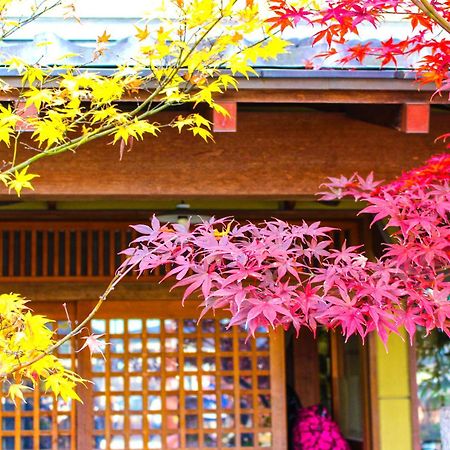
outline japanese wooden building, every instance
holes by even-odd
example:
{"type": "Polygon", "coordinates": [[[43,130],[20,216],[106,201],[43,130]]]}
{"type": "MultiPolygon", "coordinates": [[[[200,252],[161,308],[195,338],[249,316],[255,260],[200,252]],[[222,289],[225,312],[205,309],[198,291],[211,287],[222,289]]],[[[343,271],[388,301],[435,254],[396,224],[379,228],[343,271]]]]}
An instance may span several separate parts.
{"type": "MultiPolygon", "coordinates": [[[[335,234],[336,242],[364,243],[370,256],[378,253],[383,237],[379,229],[370,230],[351,203],[319,203],[313,195],[327,176],[375,171],[377,178],[389,179],[423,161],[441,149],[433,140],[449,130],[450,114],[439,96],[430,104],[430,90],[419,91],[409,70],[314,70],[259,67],[260,77],[242,81],[239,92],[226,93],[222,100],[233,113],[227,122],[214,117],[214,145],[171,130],[137,144],[120,162],[118,152],[104,139],[89,144],[77,152],[38,162],[35,169],[41,176],[32,192],[26,192],[20,200],[3,191],[0,196],[0,272],[3,292],[17,291],[31,299],[33,309],[54,318],[61,334],[67,319],[62,304],[66,303],[72,320],[84,317],[115,271],[120,258],[117,254],[133,237],[127,225],[145,221],[153,214],[180,214],[176,207],[181,201],[190,205],[189,215],[235,216],[242,219],[262,220],[276,217],[291,220],[319,220],[343,230],[335,234]]],[[[0,414],[0,439],[4,450],[222,449],[226,448],[287,450],[286,384],[293,386],[305,406],[322,402],[328,406],[354,449],[375,450],[419,450],[413,350],[398,338],[390,341],[388,354],[374,336],[364,346],[356,339],[345,344],[340,336],[322,331],[315,340],[306,330],[297,339],[290,332],[262,333],[247,342],[245,329],[225,330],[226,317],[209,317],[196,326],[197,305],[194,300],[181,307],[179,294],[158,283],[160,272],[137,281],[130,276],[111,297],[91,324],[92,332],[106,335],[106,361],[100,355],[90,358],[87,352],[75,352],[81,344],[74,342],[59,349],[60,356],[93,384],[79,391],[84,404],[67,403],[37,391],[27,395],[27,402],[18,407],[3,398],[0,414]]]]}

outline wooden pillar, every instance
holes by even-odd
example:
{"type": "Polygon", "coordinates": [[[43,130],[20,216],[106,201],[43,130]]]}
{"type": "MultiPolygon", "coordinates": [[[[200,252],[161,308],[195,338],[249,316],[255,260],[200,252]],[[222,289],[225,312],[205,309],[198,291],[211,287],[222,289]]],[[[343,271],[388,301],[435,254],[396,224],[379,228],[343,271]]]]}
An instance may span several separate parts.
{"type": "Polygon", "coordinates": [[[227,112],[223,114],[221,112],[214,110],[213,115],[213,132],[237,132],[237,102],[216,102],[227,112]]]}
{"type": "Polygon", "coordinates": [[[294,340],[293,345],[294,373],[294,388],[301,401],[302,405],[305,407],[320,403],[319,365],[319,360],[318,356],[317,343],[311,331],[303,327],[300,332],[299,337],[294,340]]]}
{"type": "Polygon", "coordinates": [[[430,121],[430,104],[403,104],[401,110],[401,117],[399,129],[401,131],[408,134],[412,134],[429,133],[430,121]]]}

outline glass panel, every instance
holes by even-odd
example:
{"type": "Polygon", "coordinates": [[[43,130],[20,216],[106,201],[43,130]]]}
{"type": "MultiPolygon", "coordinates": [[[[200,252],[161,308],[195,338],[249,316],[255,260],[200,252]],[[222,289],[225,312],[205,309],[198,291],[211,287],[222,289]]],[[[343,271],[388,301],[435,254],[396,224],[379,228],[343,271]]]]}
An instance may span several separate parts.
{"type": "Polygon", "coordinates": [[[146,321],[146,325],[147,333],[154,334],[160,334],[161,328],[161,321],[158,319],[147,319],[146,321]]]}
{"type": "Polygon", "coordinates": [[[162,416],[159,414],[148,414],[147,417],[149,428],[153,430],[160,430],[162,425],[162,416]]]}
{"type": "Polygon", "coordinates": [[[166,333],[174,333],[178,331],[178,325],[177,320],[173,319],[166,319],[164,322],[165,329],[166,333]]]}
{"type": "Polygon", "coordinates": [[[123,430],[124,428],[124,416],[122,415],[112,415],[111,418],[112,429],[115,430],[123,430]]]}
{"type": "Polygon", "coordinates": [[[215,371],[216,369],[216,365],[215,358],[213,357],[205,357],[204,359],[203,357],[202,370],[205,371],[215,371]]]}
{"type": "Polygon", "coordinates": [[[198,434],[189,434],[187,435],[186,436],[186,444],[187,448],[198,448],[199,444],[198,434]]]}
{"type": "Polygon", "coordinates": [[[242,370],[251,370],[252,368],[252,363],[251,358],[246,356],[247,357],[240,357],[239,360],[239,369],[242,370]]]}
{"type": "Polygon", "coordinates": [[[110,363],[110,365],[111,371],[116,372],[120,372],[124,371],[125,366],[124,363],[124,359],[122,358],[111,358],[110,363]]]}
{"type": "Polygon", "coordinates": [[[26,437],[21,437],[20,442],[21,440],[21,450],[33,450],[33,437],[29,436],[26,437]]]}
{"type": "Polygon", "coordinates": [[[111,319],[109,322],[109,330],[110,334],[123,334],[124,332],[124,320],[122,319],[111,319]]]}
{"type": "Polygon", "coordinates": [[[29,430],[33,430],[33,423],[34,425],[33,417],[22,417],[21,420],[21,429],[26,431],[29,430]]]}
{"type": "Polygon", "coordinates": [[[124,340],[121,338],[113,338],[109,341],[111,345],[110,348],[112,353],[117,353],[121,354],[124,353],[124,340]]]}
{"type": "MultiPolygon", "coordinates": [[[[111,391],[123,391],[124,389],[124,378],[122,377],[111,377],[110,379],[111,387],[111,391]]],[[[103,391],[105,390],[103,389],[102,389],[103,391]]]]}
{"type": "Polygon", "coordinates": [[[51,438],[50,436],[41,436],[39,439],[39,444],[40,450],[50,450],[52,449],[52,445],[51,438]]]}
{"type": "Polygon", "coordinates": [[[253,447],[254,445],[254,437],[253,433],[245,433],[241,434],[241,445],[244,447],[253,447]]]}
{"type": "Polygon", "coordinates": [[[183,333],[188,334],[195,333],[197,330],[197,325],[195,320],[191,319],[184,319],[183,324],[183,333]]]}
{"type": "Polygon", "coordinates": [[[91,358],[91,368],[92,372],[104,372],[105,370],[105,360],[102,358],[91,358]]]}
{"type": "Polygon", "coordinates": [[[151,435],[149,436],[148,445],[149,449],[161,449],[162,447],[162,443],[161,436],[159,435],[151,435]]]}
{"type": "Polygon", "coordinates": [[[230,428],[234,427],[235,423],[233,414],[230,414],[222,413],[222,427],[225,428],[230,428]]]}
{"type": "Polygon", "coordinates": [[[213,448],[217,447],[217,434],[215,433],[206,433],[204,436],[204,438],[205,446],[209,448],[213,448]]]}
{"type": "Polygon", "coordinates": [[[166,397],[166,408],[169,410],[177,410],[179,407],[179,397],[174,395],[172,395],[166,397]]]}
{"type": "Polygon", "coordinates": [[[270,377],[268,376],[258,376],[258,388],[261,389],[270,389],[270,377]]]}
{"type": "Polygon", "coordinates": [[[168,415],[166,416],[166,420],[167,428],[170,429],[178,429],[179,427],[179,416],[177,415],[168,415]]]}
{"type": "Polygon", "coordinates": [[[140,415],[131,415],[130,418],[130,428],[133,430],[142,430],[143,426],[143,417],[140,415]]]}
{"type": "Polygon", "coordinates": [[[221,369],[224,370],[233,370],[233,358],[231,357],[221,357],[221,369]]]}
{"type": "Polygon", "coordinates": [[[131,319],[129,320],[128,321],[128,333],[131,334],[142,334],[142,320],[140,319],[131,319]]]}
{"type": "Polygon", "coordinates": [[[94,429],[97,430],[105,430],[105,417],[103,416],[94,416],[94,429]]]}
{"type": "Polygon", "coordinates": [[[110,406],[111,410],[116,411],[124,411],[125,409],[125,397],[123,396],[119,396],[115,395],[110,397],[110,406]]]}
{"type": "MultiPolygon", "coordinates": [[[[14,437],[3,437],[2,440],[2,450],[14,450],[15,446],[15,441],[14,437]]],[[[52,447],[48,447],[46,448],[50,448],[52,447]]]]}
{"type": "Polygon", "coordinates": [[[153,353],[157,353],[161,352],[161,343],[160,339],[156,338],[148,338],[147,341],[147,351],[153,353]]]}
{"type": "Polygon", "coordinates": [[[152,395],[148,396],[148,410],[152,411],[156,411],[161,410],[161,397],[156,395],[152,395]]]}
{"type": "Polygon", "coordinates": [[[224,435],[223,434],[222,441],[223,446],[228,448],[235,447],[236,445],[236,435],[233,433],[229,433],[224,435]]]}
{"type": "Polygon", "coordinates": [[[204,375],[202,377],[202,386],[203,390],[215,390],[216,386],[216,376],[204,375]]]}
{"type": "Polygon", "coordinates": [[[71,437],[69,436],[59,436],[58,439],[58,450],[70,450],[71,446],[71,437]]]}
{"type": "Polygon", "coordinates": [[[161,358],[159,357],[151,357],[147,358],[147,370],[153,372],[159,372],[161,369],[161,358]]]}
{"type": "Polygon", "coordinates": [[[92,333],[97,334],[104,334],[106,331],[106,321],[102,319],[94,319],[91,321],[91,325],[92,333]]]}
{"type": "Polygon", "coordinates": [[[70,430],[71,420],[70,416],[66,415],[59,415],[57,419],[58,425],[58,429],[61,430],[70,430]]]}
{"type": "Polygon", "coordinates": [[[197,371],[197,359],[194,357],[185,357],[184,362],[184,370],[187,371],[197,371]]]}
{"type": "Polygon", "coordinates": [[[202,340],[202,351],[205,352],[210,353],[214,353],[215,351],[215,342],[214,338],[205,338],[203,339],[202,340]]]}
{"type": "Polygon", "coordinates": [[[185,409],[188,410],[197,410],[198,408],[198,399],[196,395],[189,395],[185,397],[185,409]]]}
{"type": "Polygon", "coordinates": [[[105,377],[93,377],[92,379],[94,392],[104,392],[106,387],[106,381],[105,377]]]}
{"type": "Polygon", "coordinates": [[[165,367],[166,371],[178,371],[179,369],[179,365],[178,358],[176,357],[166,357],[165,360],[165,367]]]}
{"type": "Polygon", "coordinates": [[[416,348],[417,368],[416,375],[418,390],[418,397],[419,403],[418,408],[420,428],[420,437],[423,450],[436,450],[441,448],[440,421],[440,409],[444,406],[450,406],[450,341],[444,333],[438,331],[434,331],[427,335],[422,328],[416,333],[416,348]]]}
{"type": "Polygon", "coordinates": [[[159,377],[149,377],[148,382],[148,389],[152,391],[160,391],[161,387],[161,378],[159,377]]]}
{"type": "Polygon", "coordinates": [[[114,449],[120,450],[125,448],[125,441],[123,436],[121,435],[113,435],[111,441],[111,448],[114,449]]]}
{"type": "Polygon", "coordinates": [[[94,412],[95,411],[105,411],[106,409],[106,397],[104,396],[94,396],[93,403],[94,412]]]}
{"type": "Polygon", "coordinates": [[[166,338],[165,341],[165,348],[166,352],[176,352],[178,349],[178,339],[176,338],[166,338]]]}
{"type": "Polygon", "coordinates": [[[198,417],[197,415],[189,414],[185,416],[186,423],[186,427],[189,429],[197,429],[198,427],[198,417]]]}
{"type": "Polygon", "coordinates": [[[2,428],[4,431],[8,431],[16,429],[15,428],[15,418],[13,417],[3,417],[2,420],[2,428]]]}
{"type": "Polygon", "coordinates": [[[239,338],[239,350],[242,351],[251,351],[252,349],[253,339],[251,338],[247,338],[247,337],[245,338],[239,338]]]}
{"type": "Polygon", "coordinates": [[[269,338],[267,337],[259,337],[255,339],[257,351],[258,350],[269,350],[269,338]]]}
{"type": "Polygon", "coordinates": [[[129,398],[129,410],[132,411],[142,411],[143,409],[143,401],[142,396],[138,395],[131,395],[129,398]]]}
{"type": "Polygon", "coordinates": [[[169,434],[166,439],[167,447],[169,449],[178,449],[179,447],[179,435],[177,434],[169,434]]]}
{"type": "Polygon", "coordinates": [[[260,370],[270,370],[270,360],[268,356],[259,356],[257,359],[257,368],[260,370]]]}
{"type": "Polygon", "coordinates": [[[196,339],[191,339],[185,338],[183,341],[183,351],[186,353],[193,353],[197,352],[197,343],[196,339]]]}
{"type": "Polygon", "coordinates": [[[217,409],[216,396],[215,394],[211,394],[207,395],[203,395],[203,408],[206,409],[213,410],[217,409]]]}
{"type": "Polygon", "coordinates": [[[141,353],[142,351],[143,346],[142,345],[142,339],[138,338],[131,338],[129,341],[129,351],[132,353],[141,353]]]}
{"type": "Polygon", "coordinates": [[[131,435],[130,438],[129,444],[129,448],[132,449],[141,450],[143,447],[143,436],[141,435],[131,435]]]}
{"type": "Polygon", "coordinates": [[[179,389],[179,377],[167,377],[165,381],[165,385],[166,391],[174,391],[179,389]]]}
{"type": "Polygon", "coordinates": [[[220,350],[224,352],[229,352],[233,350],[233,339],[231,338],[221,338],[220,341],[220,350]]]}
{"type": "Polygon", "coordinates": [[[222,404],[222,408],[225,409],[232,409],[234,406],[234,396],[232,395],[226,394],[222,394],[221,398],[222,404]]]}
{"type": "Polygon", "coordinates": [[[202,331],[205,333],[215,333],[215,320],[213,319],[203,319],[201,324],[202,326],[202,331]]]}
{"type": "Polygon", "coordinates": [[[140,376],[133,376],[129,378],[130,388],[130,390],[142,391],[142,377],[140,376]]]}
{"type": "Polygon", "coordinates": [[[129,372],[142,372],[142,358],[131,358],[129,359],[128,368],[129,372]]]}
{"type": "Polygon", "coordinates": [[[94,450],[104,450],[106,447],[106,441],[105,436],[94,436],[93,442],[94,446],[94,450]]]}
{"type": "Polygon", "coordinates": [[[271,447],[272,441],[272,433],[270,432],[262,432],[258,433],[258,445],[261,447],[271,447]]]}
{"type": "Polygon", "coordinates": [[[246,428],[252,428],[253,426],[253,415],[251,414],[241,414],[240,416],[240,420],[241,426],[245,427],[246,428]]]}

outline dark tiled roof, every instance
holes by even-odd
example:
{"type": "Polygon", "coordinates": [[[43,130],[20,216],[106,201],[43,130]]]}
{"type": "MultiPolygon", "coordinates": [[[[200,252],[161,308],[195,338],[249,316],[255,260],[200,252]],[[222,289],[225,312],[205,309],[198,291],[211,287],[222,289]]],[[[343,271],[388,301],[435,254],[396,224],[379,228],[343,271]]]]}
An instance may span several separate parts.
{"type": "MultiPolygon", "coordinates": [[[[38,62],[45,65],[56,65],[66,63],[81,66],[104,69],[110,69],[125,63],[132,63],[134,55],[138,54],[139,42],[132,36],[108,43],[107,49],[101,57],[97,59],[93,57],[97,44],[93,41],[72,40],[64,39],[53,33],[47,32],[37,34],[33,39],[10,40],[0,44],[0,52],[4,61],[13,56],[17,57],[28,63],[34,63],[38,62]]],[[[311,38],[298,38],[292,35],[289,39],[291,45],[288,52],[279,56],[276,60],[266,61],[257,61],[255,67],[261,76],[270,77],[302,77],[302,72],[309,77],[314,73],[319,72],[322,77],[327,73],[334,77],[342,77],[351,76],[352,71],[374,72],[370,77],[377,78],[395,77],[399,78],[412,77],[409,73],[412,69],[416,60],[399,57],[396,65],[390,64],[381,69],[380,61],[373,56],[369,56],[364,60],[364,64],[354,61],[344,66],[336,58],[314,58],[314,56],[327,50],[325,45],[311,46],[311,38]],[[302,70],[306,68],[315,70],[302,70]]],[[[365,42],[355,40],[347,43],[345,47],[365,42]]],[[[372,45],[377,45],[377,41],[371,40],[372,45]]],[[[5,70],[0,73],[5,76],[5,70]]]]}

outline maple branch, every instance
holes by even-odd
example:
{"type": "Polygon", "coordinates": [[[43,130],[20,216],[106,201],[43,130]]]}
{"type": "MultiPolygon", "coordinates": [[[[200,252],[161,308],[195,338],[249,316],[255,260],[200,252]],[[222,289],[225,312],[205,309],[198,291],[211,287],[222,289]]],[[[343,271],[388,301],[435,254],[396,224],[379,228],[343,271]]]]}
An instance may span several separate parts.
{"type": "Polygon", "coordinates": [[[3,32],[0,36],[0,41],[2,41],[24,26],[40,17],[40,16],[62,4],[62,0],[57,0],[54,4],[50,5],[39,11],[40,6],[42,6],[45,2],[45,0],[41,4],[33,14],[27,18],[17,23],[12,27],[6,31],[3,32]]]}
{"type": "Polygon", "coordinates": [[[97,302],[91,311],[82,322],[81,322],[70,332],[45,350],[42,350],[42,353],[24,363],[19,363],[11,368],[7,373],[0,373],[0,379],[7,377],[9,375],[29,367],[47,356],[51,354],[66,342],[81,332],[88,323],[96,314],[102,305],[107,299],[110,294],[115,288],[118,283],[132,270],[133,270],[137,263],[129,266],[126,269],[118,272],[111,281],[105,290],[99,297],[97,302]]]}
{"type": "Polygon", "coordinates": [[[430,18],[436,22],[442,28],[448,33],[450,33],[450,22],[444,18],[428,0],[412,0],[413,3],[423,12],[430,18]]]}

